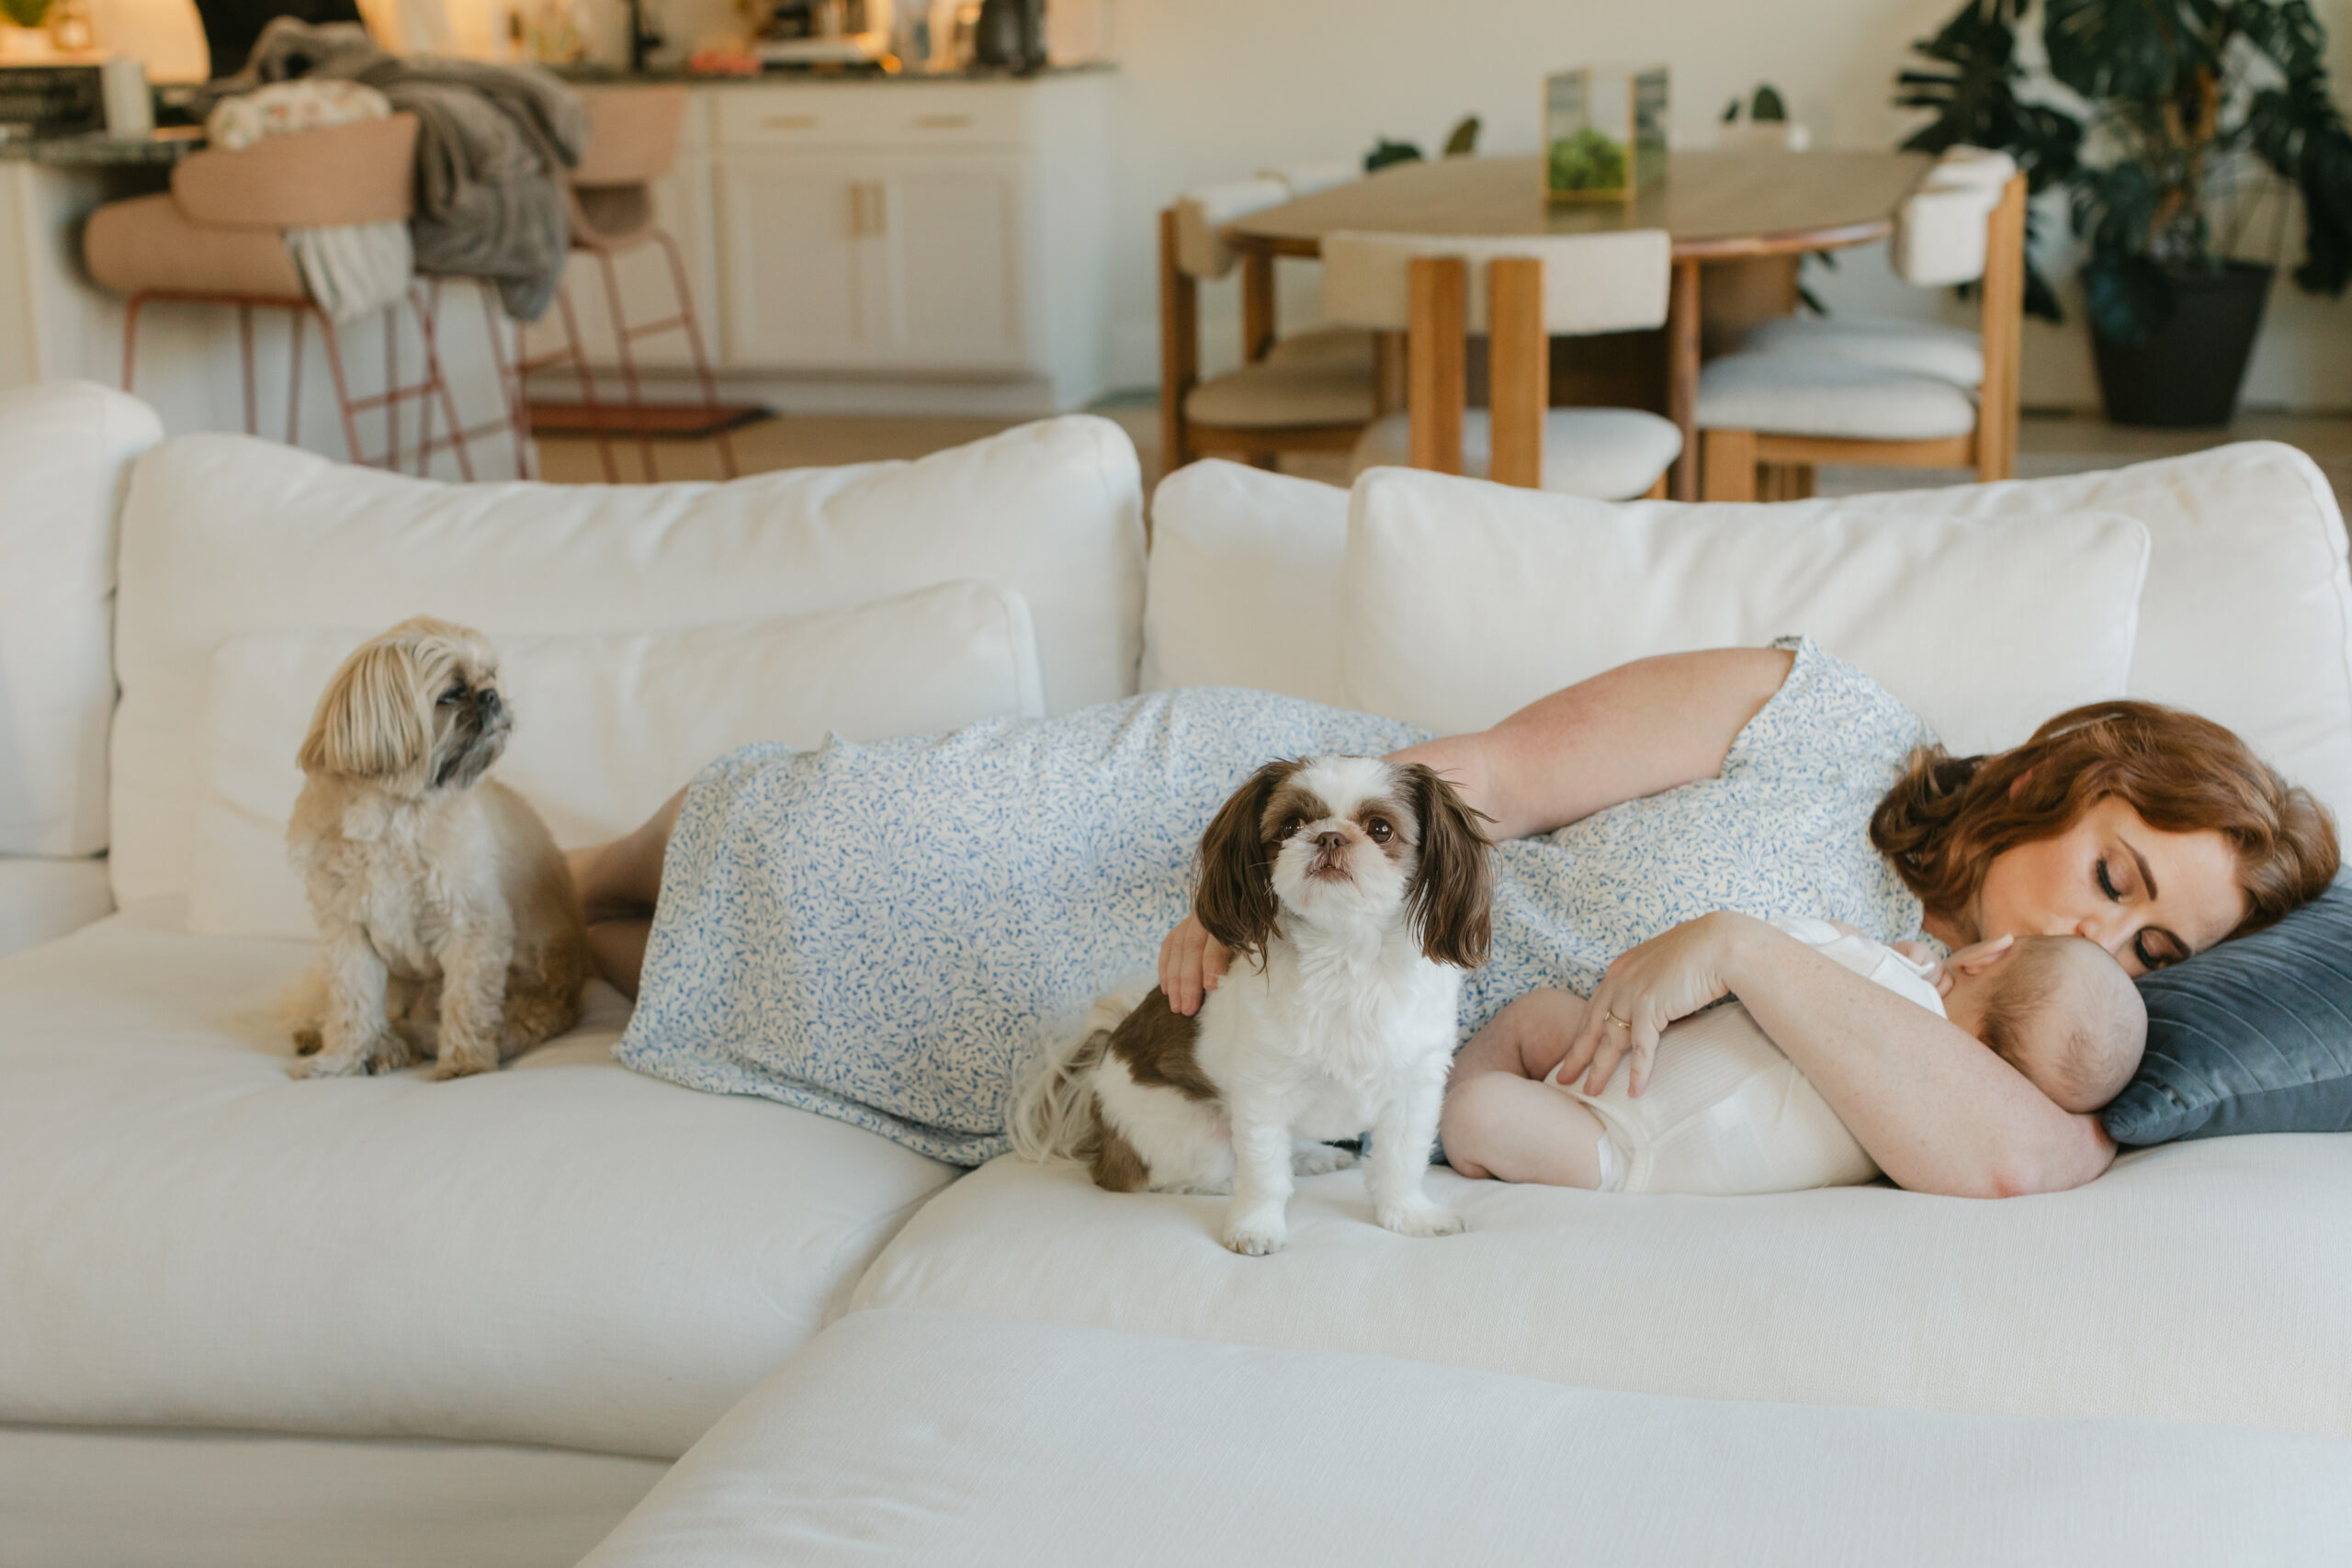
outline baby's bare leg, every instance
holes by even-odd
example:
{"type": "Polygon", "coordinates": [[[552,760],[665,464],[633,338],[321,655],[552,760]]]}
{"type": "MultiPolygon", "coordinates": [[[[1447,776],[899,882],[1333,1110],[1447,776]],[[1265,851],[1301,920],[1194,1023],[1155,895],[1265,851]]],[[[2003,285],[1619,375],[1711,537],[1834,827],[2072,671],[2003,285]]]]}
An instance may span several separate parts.
{"type": "Polygon", "coordinates": [[[1545,988],[1527,993],[1509,1005],[1456,1054],[1440,1131],[1447,1159],[1461,1175],[1592,1189],[1600,1185],[1599,1142],[1604,1132],[1596,1115],[1566,1095],[1541,1081],[1563,1058],[1585,1017],[1586,999],[1562,990],[1545,988]]]}
{"type": "Polygon", "coordinates": [[[1460,1174],[1474,1178],[1597,1190],[1602,1181],[1599,1149],[1606,1130],[1596,1113],[1549,1084],[1503,1072],[1490,1072],[1455,1085],[1445,1102],[1441,1136],[1448,1160],[1460,1174]]]}

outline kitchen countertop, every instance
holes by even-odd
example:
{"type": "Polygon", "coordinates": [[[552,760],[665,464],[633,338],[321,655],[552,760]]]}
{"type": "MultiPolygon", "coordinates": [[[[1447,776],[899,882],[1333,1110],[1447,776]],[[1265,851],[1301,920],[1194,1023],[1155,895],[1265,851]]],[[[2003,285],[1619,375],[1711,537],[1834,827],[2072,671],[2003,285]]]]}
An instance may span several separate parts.
{"type": "Polygon", "coordinates": [[[0,135],[0,161],[70,166],[169,165],[205,144],[201,128],[187,127],[158,130],[143,138],[117,138],[99,133],[42,138],[0,135]]]}
{"type": "Polygon", "coordinates": [[[688,73],[682,65],[650,67],[638,72],[621,66],[582,64],[551,67],[562,80],[581,86],[669,84],[719,86],[748,85],[915,85],[927,84],[1018,83],[1044,78],[1096,73],[1114,69],[1110,62],[1047,67],[1025,76],[1001,68],[974,66],[956,70],[885,72],[870,66],[796,66],[769,69],[756,74],[688,73]]]}

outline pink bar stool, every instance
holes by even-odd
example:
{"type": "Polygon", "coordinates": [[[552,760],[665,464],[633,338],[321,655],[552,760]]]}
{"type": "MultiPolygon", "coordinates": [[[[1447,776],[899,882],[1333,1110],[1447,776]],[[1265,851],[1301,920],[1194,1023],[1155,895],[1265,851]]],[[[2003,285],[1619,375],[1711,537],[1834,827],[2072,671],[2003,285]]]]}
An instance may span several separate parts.
{"type": "Polygon", "coordinates": [[[287,229],[408,220],[413,207],[414,116],[403,114],[265,140],[245,150],[195,152],[174,168],[169,191],[108,203],[93,214],[83,236],[85,264],[99,285],[127,297],[123,370],[125,390],[133,389],[138,328],[143,308],[155,302],[235,306],[239,316],[245,430],[257,434],[252,319],[254,309],[284,310],[291,315],[292,339],[286,440],[298,441],[302,336],[305,321],[315,318],[321,328],[349,456],[355,463],[397,468],[402,455],[399,412],[405,401],[419,402],[421,430],[413,456],[420,474],[436,450],[452,449],[466,479],[473,478],[471,461],[440,364],[434,313],[423,291],[413,287],[407,299],[424,346],[424,379],[403,386],[399,379],[397,310],[385,310],[386,389],[356,400],[350,393],[337,326],[311,296],[283,235],[287,229]],[[371,456],[361,445],[356,416],[379,409],[385,416],[386,448],[371,456]],[[450,432],[436,438],[432,429],[436,405],[450,432]]]}
{"type": "MultiPolygon", "coordinates": [[[[683,85],[600,90],[587,96],[593,131],[586,154],[567,179],[571,249],[597,258],[626,398],[623,404],[638,433],[646,479],[656,478],[654,448],[646,422],[633,346],[638,340],[670,331],[684,333],[724,477],[735,478],[738,467],[701,334],[682,256],[674,239],[655,222],[651,183],[667,175],[675,164],[691,94],[683,85]],[[628,321],[615,264],[617,257],[650,243],[660,247],[666,260],[674,300],[674,313],[649,322],[628,321]]],[[[567,288],[558,295],[566,346],[517,366],[517,376],[568,364],[576,374],[607,482],[618,482],[618,471],[610,437],[567,288]]]]}

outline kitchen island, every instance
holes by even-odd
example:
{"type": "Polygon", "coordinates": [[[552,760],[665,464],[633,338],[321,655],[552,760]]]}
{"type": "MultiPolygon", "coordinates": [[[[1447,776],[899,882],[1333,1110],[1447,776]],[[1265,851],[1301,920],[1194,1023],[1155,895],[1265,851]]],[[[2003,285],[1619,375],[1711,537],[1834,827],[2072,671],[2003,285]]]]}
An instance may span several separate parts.
{"type": "MultiPolygon", "coordinates": [[[[89,213],[105,202],[166,189],[174,164],[202,143],[192,127],[130,140],[92,135],[44,139],[0,138],[0,391],[44,380],[85,379],[119,387],[123,373],[123,300],[94,284],[81,262],[81,231],[89,213]]],[[[247,426],[237,311],[223,306],[154,304],[141,312],[134,391],[160,412],[167,432],[243,431],[247,426]]],[[[291,413],[297,445],[340,459],[348,456],[318,333],[306,331],[300,381],[289,385],[291,331],[286,311],[254,312],[254,401],[260,435],[285,440],[291,413]]],[[[456,282],[443,289],[441,356],[463,420],[478,425],[501,419],[505,402],[472,285],[456,282]]],[[[362,399],[384,386],[385,337],[380,317],[347,325],[341,335],[352,392],[362,399]]],[[[476,477],[507,477],[515,469],[515,447],[503,436],[473,448],[476,477]]],[[[422,363],[413,324],[401,313],[404,376],[413,380],[422,363]]],[[[384,444],[381,414],[361,416],[361,442],[378,449],[384,444]]],[[[437,455],[430,471],[444,478],[458,475],[453,454],[437,455]]],[[[417,422],[413,402],[401,414],[413,443],[417,422]]]]}

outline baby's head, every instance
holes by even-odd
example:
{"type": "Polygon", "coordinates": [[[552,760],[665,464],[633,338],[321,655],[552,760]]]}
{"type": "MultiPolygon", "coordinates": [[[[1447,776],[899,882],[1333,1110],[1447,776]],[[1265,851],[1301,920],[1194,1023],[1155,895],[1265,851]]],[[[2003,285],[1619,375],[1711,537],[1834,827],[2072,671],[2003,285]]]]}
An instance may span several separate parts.
{"type": "Polygon", "coordinates": [[[2017,937],[2010,948],[1976,973],[1960,975],[1944,999],[1948,1017],[2008,1061],[2063,1109],[2078,1112],[2097,1111],[2120,1091],[2135,1073],[2145,1046],[2147,1019],[2138,990],[2122,968],[2095,942],[2073,935],[2017,937]]]}

